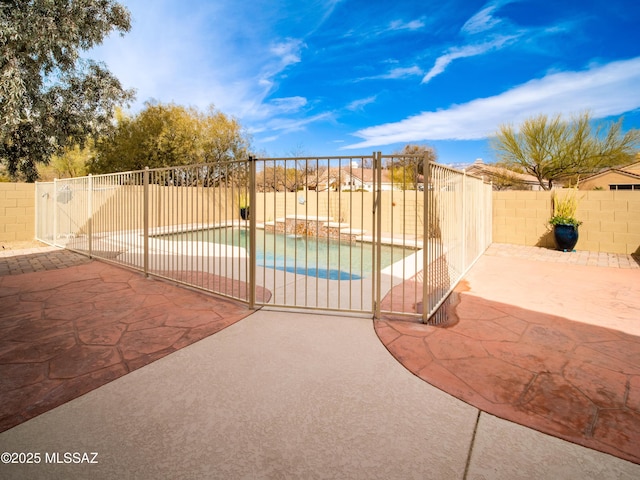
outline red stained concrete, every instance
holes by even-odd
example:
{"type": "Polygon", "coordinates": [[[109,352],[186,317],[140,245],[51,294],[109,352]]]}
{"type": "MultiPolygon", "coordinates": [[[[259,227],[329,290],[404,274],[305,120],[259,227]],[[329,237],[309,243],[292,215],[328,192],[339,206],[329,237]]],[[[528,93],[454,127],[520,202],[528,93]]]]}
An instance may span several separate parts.
{"type": "Polygon", "coordinates": [[[536,249],[535,260],[507,255],[508,248],[492,246],[473,268],[454,292],[460,302],[449,308],[450,319],[441,327],[397,319],[385,319],[375,322],[376,333],[389,351],[409,370],[429,383],[488,413],[538,430],[640,464],[640,268],[579,265],[570,259],[581,259],[576,253],[558,257],[559,252],[536,249]]]}
{"type": "MultiPolygon", "coordinates": [[[[249,315],[253,311],[241,303],[200,293],[163,282],[146,278],[138,273],[95,261],[63,250],[34,255],[31,261],[14,261],[16,267],[0,269],[0,431],[6,430],[197,341],[215,333],[249,315]],[[37,270],[25,274],[31,264],[40,266],[37,270]]],[[[245,286],[236,282],[228,285],[229,290],[244,291],[245,286]]],[[[209,285],[226,285],[218,278],[207,278],[209,285]]]]}

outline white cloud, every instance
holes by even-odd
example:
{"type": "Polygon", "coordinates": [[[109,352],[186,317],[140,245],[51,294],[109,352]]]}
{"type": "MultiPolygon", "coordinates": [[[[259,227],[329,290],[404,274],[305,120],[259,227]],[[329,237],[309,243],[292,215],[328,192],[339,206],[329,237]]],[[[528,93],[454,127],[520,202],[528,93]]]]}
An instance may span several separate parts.
{"type": "Polygon", "coordinates": [[[408,30],[417,30],[421,29],[425,27],[425,23],[420,19],[414,20],[407,22],[400,20],[396,20],[391,22],[388,29],[389,31],[408,30]]]}
{"type": "Polygon", "coordinates": [[[351,81],[354,82],[370,80],[383,80],[388,79],[392,80],[399,79],[416,76],[420,76],[424,74],[424,71],[420,67],[416,66],[410,67],[400,67],[392,69],[387,72],[383,74],[372,76],[359,78],[351,81]]]}
{"type": "Polygon", "coordinates": [[[307,99],[299,96],[289,97],[277,98],[273,99],[269,102],[274,108],[274,113],[283,113],[296,112],[298,111],[307,104],[307,99]]]}
{"type": "Polygon", "coordinates": [[[397,122],[365,128],[356,132],[355,136],[362,138],[362,142],[342,147],[348,149],[433,140],[473,140],[484,139],[491,135],[504,123],[518,124],[527,118],[541,113],[550,115],[559,114],[570,115],[587,110],[596,118],[618,115],[640,108],[640,56],[629,60],[617,61],[601,66],[595,66],[585,71],[555,73],[528,82],[496,96],[479,99],[460,105],[453,105],[449,109],[422,113],[397,122]]]}
{"type": "Polygon", "coordinates": [[[473,35],[493,29],[503,24],[503,20],[494,16],[494,13],[500,8],[508,4],[516,2],[520,0],[494,0],[485,5],[483,8],[466,21],[461,29],[461,33],[466,34],[473,35]]]}
{"type": "Polygon", "coordinates": [[[353,101],[346,106],[346,109],[349,110],[353,111],[362,110],[365,106],[375,102],[377,96],[374,95],[369,97],[353,101]]]}
{"type": "Polygon", "coordinates": [[[480,55],[490,51],[499,49],[515,40],[517,36],[504,36],[485,43],[472,45],[468,45],[461,47],[454,47],[450,49],[436,60],[435,64],[423,78],[421,83],[427,83],[439,74],[443,73],[448,65],[456,59],[470,57],[480,55]]]}
{"type": "Polygon", "coordinates": [[[409,20],[410,21],[399,19],[395,20],[383,25],[374,25],[369,28],[362,28],[360,27],[349,30],[343,34],[343,38],[349,38],[352,43],[355,42],[362,43],[372,41],[378,41],[379,37],[406,33],[407,32],[413,32],[424,29],[427,25],[424,18],[409,20]]]}
{"type": "Polygon", "coordinates": [[[300,119],[295,119],[275,118],[265,124],[264,131],[268,131],[284,133],[290,133],[303,130],[305,129],[307,125],[323,120],[329,119],[333,117],[333,113],[329,112],[325,112],[313,116],[300,119]]]}
{"type": "MultiPolygon", "coordinates": [[[[460,47],[453,47],[448,50],[442,55],[436,59],[434,65],[424,77],[421,83],[427,83],[435,77],[443,73],[448,66],[456,59],[465,58],[484,54],[494,50],[498,50],[512,43],[524,34],[521,31],[510,35],[503,34],[499,35],[494,34],[488,36],[489,40],[482,43],[477,43],[470,44],[460,47]]],[[[489,3],[467,21],[460,30],[464,35],[474,35],[486,32],[490,30],[494,30],[505,23],[501,19],[493,17],[494,12],[503,6],[518,0],[497,0],[489,3]]],[[[501,30],[509,30],[514,31],[513,27],[501,30]]]]}
{"type": "Polygon", "coordinates": [[[395,79],[404,78],[409,76],[413,76],[422,75],[423,73],[422,69],[417,66],[405,68],[396,68],[392,70],[379,78],[395,79]]]}
{"type": "Polygon", "coordinates": [[[157,0],[150,9],[149,3],[142,0],[122,0],[132,13],[132,30],[123,37],[114,35],[88,54],[92,58],[105,61],[110,69],[122,82],[125,87],[137,89],[137,100],[133,110],[141,109],[143,101],[154,99],[205,108],[212,103],[222,111],[248,122],[264,118],[265,112],[276,111],[283,105],[269,103],[266,98],[278,88],[279,78],[284,70],[302,61],[302,55],[305,45],[303,36],[317,28],[328,18],[339,0],[303,5],[293,1],[277,5],[260,2],[252,6],[251,17],[247,16],[246,5],[230,0],[180,2],[173,0],[157,0]],[[292,5],[298,9],[298,17],[290,19],[292,5]],[[286,18],[286,30],[280,28],[286,18]]]}
{"type": "Polygon", "coordinates": [[[301,49],[304,44],[300,39],[287,38],[285,42],[274,43],[269,49],[272,54],[279,58],[280,67],[284,68],[292,64],[299,63],[301,59],[301,49]]]}
{"type": "Polygon", "coordinates": [[[468,20],[461,29],[461,33],[471,34],[475,34],[489,30],[495,27],[501,23],[500,19],[493,17],[493,14],[497,7],[495,4],[490,4],[482,9],[468,20]]]}

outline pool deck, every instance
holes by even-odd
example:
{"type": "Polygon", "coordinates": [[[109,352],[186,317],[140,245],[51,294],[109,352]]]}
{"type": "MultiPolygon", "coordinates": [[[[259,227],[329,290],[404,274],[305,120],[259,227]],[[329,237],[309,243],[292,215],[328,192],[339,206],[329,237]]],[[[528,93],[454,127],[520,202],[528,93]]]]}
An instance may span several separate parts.
{"type": "Polygon", "coordinates": [[[0,466],[1,478],[288,478],[494,478],[640,479],[640,267],[631,257],[557,252],[529,247],[493,245],[471,270],[457,291],[458,303],[451,310],[457,321],[447,328],[404,322],[262,310],[253,312],[236,303],[144,277],[140,274],[51,247],[0,253],[0,392],[4,427],[0,437],[0,452],[97,452],[97,464],[50,463],[0,466]],[[520,418],[509,418],[515,409],[520,418]]]}

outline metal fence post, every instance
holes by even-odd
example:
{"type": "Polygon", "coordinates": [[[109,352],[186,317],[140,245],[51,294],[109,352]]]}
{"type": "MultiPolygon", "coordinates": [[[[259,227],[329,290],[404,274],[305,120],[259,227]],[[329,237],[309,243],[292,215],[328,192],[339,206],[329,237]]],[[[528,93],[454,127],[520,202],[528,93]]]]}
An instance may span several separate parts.
{"type": "Polygon", "coordinates": [[[38,220],[40,215],[40,211],[39,198],[40,198],[39,191],[39,182],[37,181],[35,182],[34,197],[34,205],[35,209],[34,220],[34,226],[35,238],[38,239],[40,238],[40,229],[38,220]]]}
{"type": "Polygon", "coordinates": [[[143,268],[145,276],[149,276],[149,168],[145,167],[143,175],[143,230],[144,228],[143,261],[144,265],[143,268]]]}
{"type": "Polygon", "coordinates": [[[380,318],[381,314],[381,260],[381,249],[382,237],[381,233],[382,227],[381,189],[382,177],[381,152],[373,152],[374,183],[374,188],[375,196],[373,204],[374,222],[375,255],[374,262],[374,277],[375,281],[374,290],[374,318],[380,318]]]}
{"type": "Polygon", "coordinates": [[[431,246],[429,236],[429,227],[431,220],[429,213],[430,208],[429,195],[431,180],[431,164],[426,154],[423,158],[423,181],[424,185],[423,192],[423,260],[422,270],[423,272],[422,291],[422,319],[423,323],[427,323],[429,318],[430,305],[429,296],[429,280],[430,278],[429,271],[431,246]]]}
{"type": "Polygon", "coordinates": [[[256,298],[256,228],[257,206],[256,177],[256,160],[254,156],[249,156],[249,212],[249,308],[255,308],[256,298]]]}
{"type": "Polygon", "coordinates": [[[462,272],[466,269],[467,265],[466,261],[467,235],[468,234],[467,229],[467,186],[467,178],[466,169],[463,169],[462,188],[462,247],[461,256],[462,272]]]}
{"type": "Polygon", "coordinates": [[[93,178],[91,173],[88,176],[88,198],[87,196],[88,212],[87,226],[88,234],[88,248],[89,258],[92,258],[92,224],[93,216],[92,207],[93,203],[92,199],[93,195],[93,178]]]}
{"type": "Polygon", "coordinates": [[[57,243],[57,237],[58,223],[57,219],[58,215],[57,206],[57,185],[58,179],[54,177],[53,184],[53,199],[52,197],[53,203],[53,237],[52,241],[54,246],[58,246],[57,243]]]}

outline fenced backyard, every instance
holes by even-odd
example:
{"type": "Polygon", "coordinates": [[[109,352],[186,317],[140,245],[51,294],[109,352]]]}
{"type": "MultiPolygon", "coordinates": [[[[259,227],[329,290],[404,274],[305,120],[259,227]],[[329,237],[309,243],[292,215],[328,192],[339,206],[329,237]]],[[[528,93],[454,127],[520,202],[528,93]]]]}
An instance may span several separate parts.
{"type": "Polygon", "coordinates": [[[460,279],[491,242],[491,187],[479,179],[441,165],[425,163],[423,157],[402,155],[384,156],[378,153],[370,156],[311,158],[259,158],[208,165],[183,166],[59,180],[36,185],[36,239],[179,283],[259,306],[345,312],[370,315],[415,318],[436,323],[441,321],[439,308],[460,279]]]}

